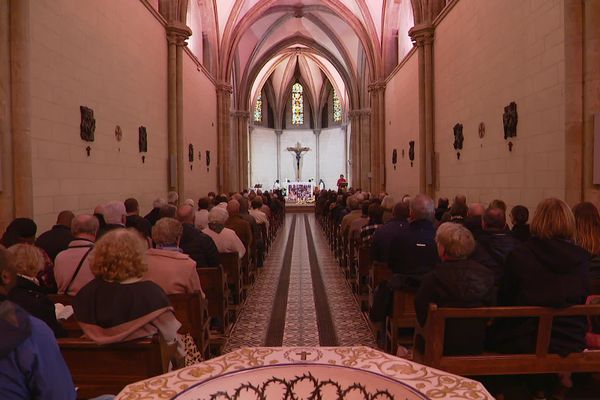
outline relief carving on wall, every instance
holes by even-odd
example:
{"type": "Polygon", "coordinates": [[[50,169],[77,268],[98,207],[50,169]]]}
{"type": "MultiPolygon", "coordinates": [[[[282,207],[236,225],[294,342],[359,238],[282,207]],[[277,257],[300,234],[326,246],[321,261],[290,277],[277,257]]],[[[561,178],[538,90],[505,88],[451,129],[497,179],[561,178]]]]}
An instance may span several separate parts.
{"type": "Polygon", "coordinates": [[[93,109],[84,106],[80,106],[81,117],[80,132],[80,136],[82,140],[90,142],[94,142],[94,135],[96,124],[94,113],[93,109]]]}
{"type": "MultiPolygon", "coordinates": [[[[188,161],[191,163],[193,163],[194,159],[194,149],[193,144],[190,143],[188,146],[188,161]]],[[[190,164],[190,170],[193,170],[193,164],[190,164]]]]}
{"type": "Polygon", "coordinates": [[[409,144],[409,158],[411,163],[411,167],[413,167],[413,165],[415,157],[415,152],[414,148],[415,144],[415,141],[410,141],[409,144]]]}
{"type": "Polygon", "coordinates": [[[397,149],[393,149],[392,156],[392,162],[394,169],[395,170],[396,170],[397,158],[398,158],[397,149]]]}
{"type": "Polygon", "coordinates": [[[206,150],[205,156],[206,162],[207,172],[209,172],[210,162],[210,150],[206,150]]]}
{"type": "MultiPolygon", "coordinates": [[[[139,148],[139,152],[142,153],[146,153],[147,151],[147,134],[146,127],[144,126],[140,126],[138,130],[139,132],[139,143],[138,141],[139,148]]],[[[142,155],[142,161],[144,164],[145,160],[145,155],[142,155]]]]}
{"type": "Polygon", "coordinates": [[[454,141],[453,146],[456,151],[457,149],[457,159],[461,160],[460,159],[460,152],[463,148],[464,139],[463,132],[463,125],[459,123],[458,123],[453,127],[454,137],[454,141]]]}
{"type": "Polygon", "coordinates": [[[515,102],[511,102],[509,105],[504,108],[503,120],[504,132],[504,138],[506,139],[518,136],[517,135],[517,127],[518,119],[517,106],[515,102]]]}

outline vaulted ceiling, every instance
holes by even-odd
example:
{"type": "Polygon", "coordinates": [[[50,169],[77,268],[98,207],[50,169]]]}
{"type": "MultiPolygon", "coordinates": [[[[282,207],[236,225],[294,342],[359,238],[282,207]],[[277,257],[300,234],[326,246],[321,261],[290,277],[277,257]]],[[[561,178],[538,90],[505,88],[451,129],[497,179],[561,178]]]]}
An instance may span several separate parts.
{"type": "Polygon", "coordinates": [[[218,81],[231,83],[234,89],[233,107],[240,110],[249,110],[258,94],[267,83],[277,103],[286,99],[286,92],[299,75],[307,87],[311,104],[318,110],[323,97],[323,89],[329,81],[338,93],[346,109],[366,107],[368,84],[382,80],[412,46],[408,33],[409,29],[426,17],[433,4],[440,10],[446,0],[190,0],[187,22],[193,32],[190,42],[191,49],[200,48],[205,54],[199,58],[205,62],[218,81]]]}

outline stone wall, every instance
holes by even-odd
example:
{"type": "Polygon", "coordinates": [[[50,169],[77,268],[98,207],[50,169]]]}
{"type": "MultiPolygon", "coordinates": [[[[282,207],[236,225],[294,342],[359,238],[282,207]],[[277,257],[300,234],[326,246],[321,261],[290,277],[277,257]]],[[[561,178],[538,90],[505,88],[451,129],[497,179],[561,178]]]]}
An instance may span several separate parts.
{"type": "Polygon", "coordinates": [[[217,190],[217,139],[216,114],[217,110],[215,88],[214,84],[207,76],[204,69],[198,67],[194,60],[188,54],[184,52],[183,87],[184,135],[185,183],[185,192],[182,197],[196,200],[200,197],[205,196],[208,192],[217,190]],[[192,164],[188,160],[188,147],[190,143],[194,146],[194,160],[192,164]],[[206,159],[206,150],[210,150],[210,165],[207,170],[206,159]]]}
{"type": "Polygon", "coordinates": [[[254,127],[250,134],[250,159],[251,163],[250,174],[250,186],[253,187],[257,184],[262,184],[264,189],[270,189],[277,178],[277,137],[274,130],[260,127],[254,127]]]}
{"type": "Polygon", "coordinates": [[[154,197],[166,195],[167,181],[167,48],[164,26],[138,1],[106,0],[102,1],[36,0],[31,2],[31,123],[34,205],[34,217],[42,231],[52,226],[59,210],[70,209],[76,212],[91,212],[94,206],[101,202],[133,196],[138,198],[143,212],[147,212],[154,197]],[[80,140],[80,104],[92,108],[96,119],[95,142],[89,143],[80,140]],[[144,163],[138,149],[138,128],[141,124],[148,129],[148,150],[144,163]],[[115,139],[115,125],[120,125],[124,134],[121,143],[115,139]],[[91,148],[90,156],[85,155],[88,144],[91,148]]]}
{"type": "Polygon", "coordinates": [[[419,121],[418,76],[418,52],[413,52],[408,55],[399,69],[389,80],[386,86],[385,99],[385,114],[386,118],[385,133],[385,145],[386,191],[399,201],[404,194],[416,194],[419,190],[419,166],[418,151],[419,121]],[[415,141],[415,159],[412,166],[409,157],[409,141],[415,141]],[[395,148],[397,152],[397,161],[395,170],[392,163],[392,153],[395,148]]]}
{"type": "Polygon", "coordinates": [[[559,0],[538,1],[532,0],[460,0],[436,28],[434,47],[435,133],[435,148],[439,155],[439,196],[452,196],[458,192],[465,193],[471,201],[489,202],[495,198],[502,198],[511,205],[522,204],[532,208],[542,199],[551,196],[564,198],[565,181],[564,82],[565,68],[564,45],[564,2],[559,0]],[[513,101],[517,104],[519,117],[517,134],[511,153],[503,136],[502,116],[504,107],[513,101]],[[459,161],[453,146],[453,126],[457,123],[463,124],[464,146],[459,161]],[[486,125],[485,137],[479,139],[478,128],[481,121],[486,125]]]}

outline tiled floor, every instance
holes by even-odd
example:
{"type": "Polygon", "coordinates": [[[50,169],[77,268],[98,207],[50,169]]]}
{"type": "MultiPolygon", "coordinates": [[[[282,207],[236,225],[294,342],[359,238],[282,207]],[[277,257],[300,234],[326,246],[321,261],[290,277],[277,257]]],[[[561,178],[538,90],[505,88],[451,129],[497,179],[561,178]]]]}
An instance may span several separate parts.
{"type": "Polygon", "coordinates": [[[274,303],[286,302],[283,338],[277,345],[290,346],[312,346],[325,345],[319,339],[328,335],[320,335],[319,329],[333,332],[338,346],[365,345],[375,347],[371,333],[365,320],[328,247],[325,239],[312,214],[286,215],[286,223],[280,232],[261,271],[226,345],[224,351],[228,352],[246,346],[266,346],[274,303]],[[324,289],[325,293],[318,292],[320,308],[315,305],[315,282],[324,289]],[[285,269],[289,267],[289,285],[279,283],[281,278],[285,279],[285,269]],[[285,251],[290,239],[291,257],[286,260],[285,251]],[[309,259],[309,249],[313,245],[315,258],[309,259]],[[281,297],[277,298],[278,286],[288,289],[283,291],[279,288],[281,297]]]}

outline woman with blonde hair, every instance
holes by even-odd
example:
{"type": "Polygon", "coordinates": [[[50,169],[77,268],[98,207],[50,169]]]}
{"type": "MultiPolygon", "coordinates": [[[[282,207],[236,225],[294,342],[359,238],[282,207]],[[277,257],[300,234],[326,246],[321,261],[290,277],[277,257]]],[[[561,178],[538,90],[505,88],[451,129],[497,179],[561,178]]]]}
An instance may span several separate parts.
{"type": "Polygon", "coordinates": [[[8,299],[12,301],[20,306],[33,316],[38,318],[46,323],[52,330],[56,337],[61,337],[66,336],[66,331],[56,319],[55,308],[54,303],[47,297],[45,288],[41,286],[37,276],[44,267],[45,263],[44,255],[40,249],[31,244],[19,243],[8,248],[8,251],[11,255],[18,274],[17,277],[16,285],[9,293],[8,299]]]}
{"type": "Polygon", "coordinates": [[[576,226],[576,243],[589,252],[591,256],[590,269],[591,280],[600,280],[600,215],[597,208],[593,203],[587,202],[583,202],[576,205],[573,209],[576,226]]]}
{"type": "Polygon", "coordinates": [[[176,319],[168,298],[160,287],[153,282],[142,280],[147,268],[145,257],[145,244],[137,232],[124,229],[117,229],[108,232],[96,243],[95,250],[90,262],[90,269],[96,278],[80,289],[73,302],[75,316],[87,337],[100,344],[117,343],[159,334],[169,344],[176,344],[178,358],[183,358],[185,354],[184,346],[177,332],[181,325],[176,319]]]}
{"type": "MultiPolygon", "coordinates": [[[[531,239],[515,249],[507,258],[503,276],[501,280],[498,300],[500,305],[511,306],[539,306],[560,308],[580,304],[584,304],[589,291],[589,254],[583,249],[575,244],[576,231],[575,218],[567,204],[557,198],[548,198],[539,203],[537,207],[531,223],[531,239]]],[[[537,319],[526,318],[499,321],[494,330],[494,343],[497,351],[513,353],[529,353],[534,352],[537,332],[537,319]]],[[[565,356],[570,353],[583,351],[586,347],[585,338],[587,323],[586,318],[574,317],[554,318],[549,349],[550,352],[565,356]]]]}

